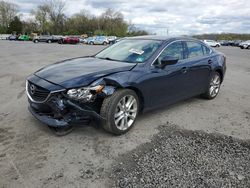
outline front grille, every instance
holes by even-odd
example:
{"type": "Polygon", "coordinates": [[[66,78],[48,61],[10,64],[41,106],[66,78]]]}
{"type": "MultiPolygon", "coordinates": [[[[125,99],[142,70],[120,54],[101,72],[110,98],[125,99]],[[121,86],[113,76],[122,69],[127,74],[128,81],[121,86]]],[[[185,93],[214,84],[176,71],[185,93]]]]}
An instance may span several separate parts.
{"type": "Polygon", "coordinates": [[[32,100],[39,102],[41,102],[45,101],[48,97],[50,93],[48,90],[36,85],[32,83],[28,82],[27,89],[28,93],[32,100]]]}

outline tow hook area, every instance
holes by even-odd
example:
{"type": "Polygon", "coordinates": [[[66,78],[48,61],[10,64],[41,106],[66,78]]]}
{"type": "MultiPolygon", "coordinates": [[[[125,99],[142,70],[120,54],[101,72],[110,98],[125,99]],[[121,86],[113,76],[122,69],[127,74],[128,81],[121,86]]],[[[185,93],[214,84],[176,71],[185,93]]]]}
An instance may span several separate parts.
{"type": "Polygon", "coordinates": [[[49,126],[54,127],[65,127],[69,126],[68,122],[67,122],[64,120],[60,120],[53,118],[49,116],[44,115],[36,113],[34,109],[30,106],[29,105],[28,109],[33,116],[37,119],[43,123],[44,123],[49,126]]]}

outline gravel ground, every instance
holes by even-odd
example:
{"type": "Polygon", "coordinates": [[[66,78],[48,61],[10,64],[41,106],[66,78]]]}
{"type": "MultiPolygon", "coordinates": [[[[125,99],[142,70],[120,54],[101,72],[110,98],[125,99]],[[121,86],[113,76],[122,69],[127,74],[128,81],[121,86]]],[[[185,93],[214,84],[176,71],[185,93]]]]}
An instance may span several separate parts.
{"type": "Polygon", "coordinates": [[[175,126],[168,125],[159,127],[160,133],[155,135],[151,142],[142,145],[131,152],[121,157],[119,161],[115,166],[111,175],[114,181],[113,186],[116,187],[142,187],[146,188],[161,187],[221,187],[250,187],[250,141],[245,141],[234,139],[232,137],[216,134],[210,134],[200,131],[191,131],[181,129],[175,126]]]}

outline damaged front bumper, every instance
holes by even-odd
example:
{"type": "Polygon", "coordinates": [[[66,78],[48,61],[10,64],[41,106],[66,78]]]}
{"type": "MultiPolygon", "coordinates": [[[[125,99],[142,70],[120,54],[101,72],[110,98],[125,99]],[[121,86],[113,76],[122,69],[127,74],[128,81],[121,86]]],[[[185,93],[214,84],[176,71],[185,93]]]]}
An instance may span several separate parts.
{"type": "Polygon", "coordinates": [[[93,97],[90,98],[90,100],[79,100],[71,98],[67,95],[66,89],[60,86],[49,82],[34,75],[32,75],[27,79],[26,86],[26,92],[28,97],[29,105],[28,109],[35,118],[51,127],[66,127],[75,124],[85,124],[91,120],[93,120],[98,124],[105,120],[100,114],[101,106],[104,98],[112,94],[116,89],[112,86],[107,86],[106,84],[102,91],[103,92],[93,94],[93,97]]]}
{"type": "Polygon", "coordinates": [[[27,108],[33,116],[38,120],[47,125],[51,127],[58,127],[56,128],[70,126],[74,124],[85,124],[92,120],[99,124],[104,118],[100,116],[97,112],[86,105],[86,106],[78,104],[67,99],[61,99],[56,97],[52,97],[47,103],[43,104],[38,104],[31,101],[29,101],[31,105],[27,108]]]}

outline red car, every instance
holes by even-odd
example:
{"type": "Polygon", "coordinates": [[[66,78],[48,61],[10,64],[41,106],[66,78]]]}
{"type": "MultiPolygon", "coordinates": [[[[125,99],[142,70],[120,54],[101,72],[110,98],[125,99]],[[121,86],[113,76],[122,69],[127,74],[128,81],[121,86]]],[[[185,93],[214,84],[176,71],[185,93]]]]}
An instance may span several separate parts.
{"type": "Polygon", "coordinates": [[[79,38],[77,37],[65,37],[61,39],[57,42],[60,44],[75,44],[79,43],[79,38]]]}

